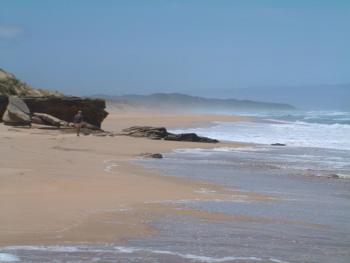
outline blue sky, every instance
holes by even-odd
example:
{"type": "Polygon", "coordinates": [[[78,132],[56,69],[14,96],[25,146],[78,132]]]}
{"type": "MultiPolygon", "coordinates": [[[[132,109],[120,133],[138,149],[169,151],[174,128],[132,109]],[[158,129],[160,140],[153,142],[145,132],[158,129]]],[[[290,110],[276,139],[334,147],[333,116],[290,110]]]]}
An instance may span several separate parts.
{"type": "Polygon", "coordinates": [[[0,67],[12,72],[20,78],[37,87],[57,89],[69,94],[90,94],[103,93],[112,94],[166,92],[174,92],[219,97],[230,97],[237,89],[274,87],[279,91],[288,90],[293,87],[350,83],[350,1],[295,0],[275,1],[263,0],[221,1],[161,0],[135,1],[47,0],[0,0],[0,67]]]}

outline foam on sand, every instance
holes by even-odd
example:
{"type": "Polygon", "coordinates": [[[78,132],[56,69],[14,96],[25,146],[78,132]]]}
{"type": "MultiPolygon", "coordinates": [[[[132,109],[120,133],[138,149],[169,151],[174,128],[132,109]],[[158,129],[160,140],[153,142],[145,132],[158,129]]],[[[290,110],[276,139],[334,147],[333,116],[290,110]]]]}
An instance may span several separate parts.
{"type": "MultiPolygon", "coordinates": [[[[120,254],[130,254],[145,253],[157,255],[167,255],[172,256],[179,257],[185,260],[189,260],[193,262],[216,263],[238,261],[255,262],[287,263],[289,262],[273,258],[263,258],[252,256],[245,256],[247,257],[239,256],[213,257],[186,253],[181,253],[172,251],[164,250],[159,250],[148,248],[129,247],[119,246],[103,246],[99,247],[81,246],[12,246],[4,248],[7,251],[15,250],[16,251],[50,252],[71,253],[102,253],[104,252],[120,254]]],[[[0,262],[12,262],[19,261],[19,258],[8,253],[0,253],[0,262]]]]}
{"type": "Polygon", "coordinates": [[[0,253],[0,262],[17,262],[21,260],[16,256],[12,254],[6,253],[0,253]]]}

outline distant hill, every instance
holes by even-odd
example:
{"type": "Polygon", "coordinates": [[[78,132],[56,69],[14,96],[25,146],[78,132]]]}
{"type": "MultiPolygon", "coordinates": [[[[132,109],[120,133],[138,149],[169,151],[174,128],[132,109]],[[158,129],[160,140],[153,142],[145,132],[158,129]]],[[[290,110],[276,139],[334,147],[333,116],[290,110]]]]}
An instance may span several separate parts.
{"type": "Polygon", "coordinates": [[[226,110],[230,109],[249,110],[257,109],[262,110],[292,110],[296,108],[288,104],[278,103],[271,103],[247,100],[227,99],[218,99],[199,97],[176,93],[155,93],[157,94],[145,95],[132,95],[114,96],[98,95],[98,97],[102,97],[109,101],[132,105],[135,106],[141,106],[151,108],[181,109],[212,110],[226,110]]]}
{"type": "Polygon", "coordinates": [[[8,96],[13,95],[19,96],[22,97],[30,96],[37,97],[58,96],[62,96],[64,95],[56,91],[52,91],[34,88],[25,83],[18,79],[12,74],[7,72],[4,70],[0,68],[0,95],[8,96]]]}

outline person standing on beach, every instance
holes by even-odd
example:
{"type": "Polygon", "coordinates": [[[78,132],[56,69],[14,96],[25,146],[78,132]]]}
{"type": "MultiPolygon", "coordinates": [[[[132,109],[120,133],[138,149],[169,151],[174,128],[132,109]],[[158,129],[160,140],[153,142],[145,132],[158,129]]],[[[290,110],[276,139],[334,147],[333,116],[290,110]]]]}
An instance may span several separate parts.
{"type": "Polygon", "coordinates": [[[77,132],[77,136],[80,136],[80,130],[83,126],[83,117],[82,112],[80,109],[77,114],[74,117],[73,122],[77,132]]]}

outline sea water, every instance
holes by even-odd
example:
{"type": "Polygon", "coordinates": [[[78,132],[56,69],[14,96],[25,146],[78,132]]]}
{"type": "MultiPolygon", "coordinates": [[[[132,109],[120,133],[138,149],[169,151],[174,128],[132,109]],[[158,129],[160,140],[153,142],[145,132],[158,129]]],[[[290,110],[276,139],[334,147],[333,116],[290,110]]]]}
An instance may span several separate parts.
{"type": "MultiPolygon", "coordinates": [[[[160,218],[151,223],[158,230],[158,234],[141,238],[134,238],[123,244],[81,244],[54,246],[25,246],[5,247],[0,249],[0,262],[190,262],[276,262],[345,263],[350,262],[350,182],[349,112],[298,112],[284,113],[272,112],[255,114],[249,113],[254,121],[240,122],[219,122],[210,127],[172,130],[175,132],[196,132],[201,135],[228,141],[242,141],[250,144],[245,147],[238,148],[190,149],[180,149],[164,154],[163,160],[138,160],[137,164],[162,170],[165,176],[178,176],[221,184],[227,187],[244,192],[255,192],[274,197],[275,201],[248,201],[243,199],[203,201],[193,200],[181,200],[182,205],[197,209],[234,215],[243,215],[257,220],[245,221],[221,221],[200,219],[189,216],[176,216],[160,218]],[[288,146],[271,146],[270,143],[282,143],[288,146]]],[[[113,174],[113,167],[108,163],[108,172],[113,174]]],[[[211,192],[207,189],[197,189],[202,193],[211,192]]]]}
{"type": "MultiPolygon", "coordinates": [[[[250,143],[241,148],[219,147],[212,149],[179,149],[165,155],[164,160],[144,161],[147,165],[161,169],[165,174],[212,182],[237,189],[265,194],[276,198],[278,202],[249,202],[245,200],[227,201],[183,201],[187,206],[208,211],[270,219],[270,223],[264,222],[196,222],[182,221],[158,222],[157,227],[163,229],[162,242],[151,238],[153,244],[168,244],[178,251],[192,251],[196,254],[214,257],[250,257],[266,262],[274,260],[282,262],[350,262],[350,112],[295,112],[285,113],[277,112],[250,114],[253,118],[245,122],[216,122],[210,127],[171,130],[174,132],[195,132],[200,135],[227,141],[238,141],[250,143]],[[272,146],[273,143],[287,144],[285,146],[272,146]]],[[[249,262],[248,258],[241,261],[249,262]]]]}

